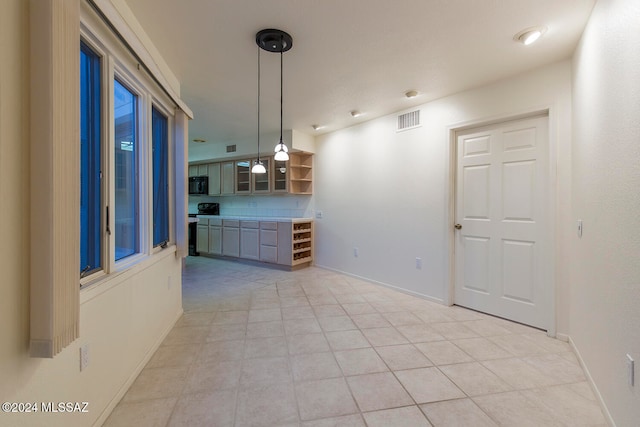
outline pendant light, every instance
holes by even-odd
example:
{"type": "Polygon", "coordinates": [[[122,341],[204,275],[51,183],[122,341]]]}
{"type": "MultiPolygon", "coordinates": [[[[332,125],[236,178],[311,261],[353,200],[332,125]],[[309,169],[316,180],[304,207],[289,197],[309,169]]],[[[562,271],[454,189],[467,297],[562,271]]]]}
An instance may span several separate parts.
{"type": "Polygon", "coordinates": [[[280,52],[280,136],[279,141],[275,148],[274,160],[278,161],[285,161],[289,160],[288,149],[286,145],[283,141],[283,53],[291,49],[292,45],[292,37],[287,33],[283,31],[275,29],[264,29],[257,33],[256,38],[256,42],[260,48],[270,52],[280,52]]]}
{"type": "Polygon", "coordinates": [[[280,119],[280,138],[278,143],[275,148],[275,154],[274,159],[278,161],[289,161],[288,149],[283,142],[283,53],[281,50],[280,55],[280,119]]]}
{"type": "Polygon", "coordinates": [[[262,174],[266,173],[266,169],[263,163],[260,159],[260,91],[260,49],[258,49],[258,54],[257,83],[257,137],[258,153],[257,158],[254,162],[251,172],[255,174],[262,174]]]}

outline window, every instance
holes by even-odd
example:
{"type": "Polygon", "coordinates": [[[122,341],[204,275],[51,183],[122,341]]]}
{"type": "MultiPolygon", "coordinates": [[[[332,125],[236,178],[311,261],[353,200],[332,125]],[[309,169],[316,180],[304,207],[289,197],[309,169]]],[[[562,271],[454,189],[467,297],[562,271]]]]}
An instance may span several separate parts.
{"type": "Polygon", "coordinates": [[[153,171],[153,247],[164,245],[169,239],[169,217],[168,155],[168,119],[156,107],[152,107],[152,145],[153,171]]]}
{"type": "Polygon", "coordinates": [[[172,151],[173,113],[175,105],[151,77],[138,71],[137,62],[113,35],[103,29],[81,27],[82,39],[79,44],[80,66],[80,146],[81,154],[80,177],[81,193],[80,220],[80,268],[81,286],[99,282],[103,276],[124,271],[165,249],[171,241],[173,224],[171,204],[174,185],[170,180],[173,163],[172,151]]]}
{"type": "Polygon", "coordinates": [[[81,277],[102,268],[101,208],[101,95],[100,84],[101,78],[100,57],[90,48],[85,43],[81,43],[80,52],[80,104],[81,108],[80,127],[80,153],[81,157],[80,196],[80,265],[81,277]]]}
{"type": "Polygon", "coordinates": [[[116,261],[137,253],[139,249],[138,228],[138,197],[137,172],[136,113],[137,97],[116,79],[114,82],[115,164],[115,257],[116,261]]]}

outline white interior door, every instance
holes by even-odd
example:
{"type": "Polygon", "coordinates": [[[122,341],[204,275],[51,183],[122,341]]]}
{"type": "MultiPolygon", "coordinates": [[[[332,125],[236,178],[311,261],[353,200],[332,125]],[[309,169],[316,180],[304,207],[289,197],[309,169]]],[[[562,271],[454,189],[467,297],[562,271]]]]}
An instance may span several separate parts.
{"type": "Polygon", "coordinates": [[[455,304],[548,330],[550,318],[552,285],[550,273],[548,210],[549,177],[548,152],[548,120],[547,116],[512,121],[457,133],[457,152],[455,225],[455,304]]]}

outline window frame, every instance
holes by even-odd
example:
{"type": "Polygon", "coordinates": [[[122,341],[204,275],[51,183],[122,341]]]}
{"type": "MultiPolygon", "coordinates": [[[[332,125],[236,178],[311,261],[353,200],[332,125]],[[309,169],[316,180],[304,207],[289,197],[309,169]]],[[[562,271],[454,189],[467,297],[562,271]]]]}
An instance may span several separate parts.
{"type": "MultiPolygon", "coordinates": [[[[104,271],[106,257],[105,250],[106,249],[104,232],[105,218],[105,213],[103,208],[104,204],[104,193],[105,187],[102,175],[104,168],[104,143],[103,145],[104,137],[104,94],[103,86],[104,64],[104,56],[100,49],[81,37],[80,44],[80,52],[83,44],[95,56],[98,61],[98,70],[100,74],[100,78],[98,91],[99,95],[99,117],[98,121],[99,131],[98,137],[99,165],[99,177],[100,198],[98,201],[99,204],[100,220],[98,225],[100,238],[99,240],[100,248],[99,267],[89,271],[84,275],[82,265],[80,265],[81,280],[85,277],[91,276],[104,271]]],[[[82,165],[80,171],[82,175],[82,165]]],[[[82,188],[80,192],[82,198],[82,188]]],[[[79,150],[82,151],[82,146],[79,150]]]]}
{"type": "Polygon", "coordinates": [[[149,210],[151,213],[151,241],[150,245],[152,253],[158,252],[175,242],[175,236],[174,227],[172,227],[173,221],[175,217],[174,212],[175,191],[172,191],[174,180],[175,167],[171,166],[175,164],[174,158],[173,141],[174,117],[166,107],[159,100],[153,97],[150,104],[149,114],[150,120],[149,119],[150,163],[151,193],[149,210]],[[154,108],[167,119],[167,182],[168,188],[167,193],[167,202],[168,240],[165,246],[159,245],[154,245],[153,238],[153,205],[154,201],[153,186],[153,131],[152,127],[153,111],[154,108]]]}
{"type": "Polygon", "coordinates": [[[81,7],[80,38],[77,43],[78,55],[80,55],[80,42],[84,43],[100,56],[101,86],[101,170],[102,174],[101,191],[101,204],[102,268],[80,278],[81,290],[103,281],[114,274],[119,274],[159,253],[176,245],[175,236],[175,158],[174,154],[175,104],[146,72],[141,69],[135,59],[110,30],[99,19],[92,10],[81,7]],[[138,211],[137,229],[138,249],[135,253],[115,262],[115,142],[114,85],[115,78],[137,97],[136,118],[136,141],[137,157],[136,162],[137,174],[136,178],[138,211]],[[168,207],[169,240],[166,246],[153,247],[153,177],[152,138],[152,111],[154,107],[167,118],[168,170],[168,207]],[[107,224],[107,207],[109,211],[107,224]]]}

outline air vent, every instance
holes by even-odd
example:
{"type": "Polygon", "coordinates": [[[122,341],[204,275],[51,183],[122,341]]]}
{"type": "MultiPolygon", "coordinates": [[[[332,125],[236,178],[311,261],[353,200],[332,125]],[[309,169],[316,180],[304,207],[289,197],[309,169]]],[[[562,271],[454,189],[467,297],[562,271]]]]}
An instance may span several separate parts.
{"type": "Polygon", "coordinates": [[[411,112],[399,115],[397,125],[397,131],[403,131],[415,128],[420,126],[420,110],[416,110],[411,112]]]}
{"type": "Polygon", "coordinates": [[[226,152],[229,153],[236,152],[236,145],[234,144],[235,145],[230,145],[226,146],[226,152]]]}

